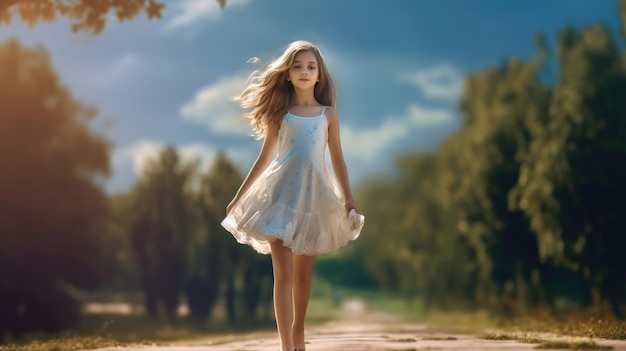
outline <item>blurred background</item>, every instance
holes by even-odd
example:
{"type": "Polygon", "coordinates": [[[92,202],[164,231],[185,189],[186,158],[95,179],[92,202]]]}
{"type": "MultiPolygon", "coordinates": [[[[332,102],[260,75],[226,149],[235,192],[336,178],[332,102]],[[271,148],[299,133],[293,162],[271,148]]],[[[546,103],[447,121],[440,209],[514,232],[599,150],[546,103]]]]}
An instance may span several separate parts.
{"type": "Polygon", "coordinates": [[[146,330],[168,331],[167,337],[273,326],[271,260],[238,243],[219,226],[226,208],[260,149],[232,98],[244,87],[246,78],[256,67],[247,61],[255,56],[268,61],[278,56],[292,40],[305,39],[318,45],[338,85],[342,142],[356,202],[368,220],[359,239],[335,253],[317,257],[309,321],[330,320],[346,300],[421,317],[433,311],[477,311],[499,318],[544,314],[584,313],[622,318],[625,312],[626,184],[626,0],[497,1],[493,0],[382,1],[176,0],[75,1],[11,0],[0,2],[0,339],[6,342],[70,331],[90,333],[106,326],[131,341],[144,337],[146,330]]]}

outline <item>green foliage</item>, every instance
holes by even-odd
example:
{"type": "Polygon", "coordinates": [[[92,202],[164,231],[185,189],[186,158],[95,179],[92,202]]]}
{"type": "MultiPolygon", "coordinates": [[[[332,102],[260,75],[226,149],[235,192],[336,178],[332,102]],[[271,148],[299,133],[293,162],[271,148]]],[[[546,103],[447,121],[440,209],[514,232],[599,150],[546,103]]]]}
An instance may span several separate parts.
{"type": "Polygon", "coordinates": [[[41,21],[51,22],[56,20],[57,16],[67,17],[72,19],[72,32],[86,31],[97,35],[104,29],[109,11],[113,11],[119,21],[130,20],[142,12],[146,13],[149,19],[156,18],[161,18],[161,10],[165,5],[161,2],[153,0],[131,0],[97,1],[88,0],[70,1],[64,0],[60,1],[44,0],[8,0],[0,3],[0,24],[9,24],[13,17],[19,15],[20,19],[31,26],[41,21]]]}
{"type": "MultiPolygon", "coordinates": [[[[112,11],[120,22],[133,19],[143,12],[150,19],[156,18],[161,19],[163,10],[166,5],[164,1],[150,0],[113,0],[105,1],[83,0],[3,0],[0,4],[0,25],[11,23],[12,19],[17,16],[31,27],[40,21],[53,22],[59,17],[67,17],[72,21],[71,26],[73,32],[87,32],[91,34],[100,34],[105,28],[108,14],[112,11]]],[[[226,6],[226,0],[216,0],[222,9],[226,6]]]]}
{"type": "Polygon", "coordinates": [[[193,227],[193,204],[192,181],[195,170],[193,165],[184,164],[173,147],[166,147],[156,160],[150,160],[139,181],[133,190],[133,217],[130,224],[131,242],[141,268],[141,282],[146,298],[146,309],[152,316],[157,315],[160,306],[164,307],[167,318],[174,322],[187,268],[186,255],[191,245],[191,238],[193,227]]]}
{"type": "Polygon", "coordinates": [[[362,187],[359,192],[359,202],[362,209],[368,216],[368,225],[364,228],[363,239],[357,243],[360,256],[369,272],[385,288],[402,290],[408,297],[422,294],[427,305],[442,307],[449,307],[467,299],[467,294],[472,294],[472,280],[475,273],[475,265],[467,264],[471,260],[467,242],[455,234],[454,227],[455,212],[442,204],[439,198],[437,174],[442,170],[441,161],[431,154],[404,157],[398,160],[399,175],[397,180],[380,180],[362,187]]]}
{"type": "Polygon", "coordinates": [[[363,288],[373,288],[378,286],[373,278],[366,272],[359,255],[355,250],[350,250],[347,248],[341,251],[343,252],[336,254],[324,255],[315,259],[315,273],[322,279],[332,284],[336,287],[363,288]]]}
{"type": "Polygon", "coordinates": [[[381,179],[379,180],[372,180],[358,190],[359,203],[361,211],[367,214],[368,224],[364,227],[358,242],[362,247],[361,253],[362,261],[366,268],[382,287],[387,288],[395,287],[399,284],[397,275],[398,271],[393,261],[395,245],[392,239],[398,235],[394,231],[396,227],[392,224],[398,217],[398,213],[394,213],[393,209],[397,209],[398,206],[394,206],[394,193],[397,191],[393,185],[393,181],[381,179]]]}
{"type": "Polygon", "coordinates": [[[561,67],[561,74],[552,94],[549,110],[549,117],[545,122],[531,121],[540,127],[530,129],[531,142],[522,162],[518,184],[510,194],[513,206],[524,211],[539,242],[539,253],[543,260],[551,259],[572,269],[581,271],[597,291],[595,304],[600,304],[600,299],[609,298],[617,314],[617,293],[623,289],[626,276],[621,268],[623,261],[620,247],[626,246],[626,237],[617,233],[624,224],[622,213],[626,210],[623,200],[626,190],[623,180],[626,175],[626,101],[622,98],[626,87],[626,72],[620,56],[607,29],[599,24],[580,31],[568,28],[560,33],[557,51],[561,67]]]}
{"type": "MultiPolygon", "coordinates": [[[[0,175],[0,195],[4,200],[0,205],[1,220],[0,259],[10,261],[3,267],[37,267],[37,271],[14,271],[26,280],[34,274],[55,279],[63,279],[80,285],[91,286],[96,284],[100,275],[95,272],[105,267],[99,266],[104,243],[99,228],[107,212],[107,201],[99,181],[109,173],[109,142],[102,137],[91,132],[87,126],[95,116],[95,110],[74,100],[66,88],[60,85],[58,77],[50,65],[48,54],[42,48],[30,49],[24,48],[14,39],[0,46],[0,161],[3,166],[0,175]],[[57,262],[52,265],[39,264],[44,262],[57,262]],[[33,257],[41,260],[33,264],[33,257]],[[33,215],[37,215],[37,221],[32,220],[33,215]]],[[[23,279],[9,279],[16,284],[23,279]]]]}
{"type": "Polygon", "coordinates": [[[111,279],[99,287],[105,290],[114,291],[124,293],[137,291],[142,287],[139,282],[140,272],[140,267],[137,261],[131,245],[132,239],[128,232],[134,217],[133,207],[134,203],[133,193],[122,193],[109,196],[109,202],[110,214],[107,222],[105,231],[107,232],[111,245],[110,255],[115,262],[115,274],[111,279]]]}
{"type": "Polygon", "coordinates": [[[108,215],[108,202],[100,183],[109,173],[109,141],[89,130],[89,124],[96,115],[96,110],[75,100],[67,89],[60,84],[58,77],[51,66],[47,52],[43,48],[25,49],[14,39],[0,45],[0,165],[0,268],[0,313],[5,319],[4,327],[14,328],[12,332],[18,334],[26,330],[62,329],[78,321],[78,304],[68,293],[73,288],[93,289],[111,274],[110,243],[103,228],[108,215]]]}
{"type": "Polygon", "coordinates": [[[225,299],[228,318],[232,324],[242,320],[255,321],[259,304],[266,304],[271,297],[271,261],[269,256],[258,254],[249,248],[239,244],[220,224],[225,214],[225,210],[243,180],[243,176],[237,167],[224,154],[219,154],[214,163],[203,178],[198,204],[199,214],[199,221],[194,249],[190,254],[194,261],[191,267],[190,278],[196,288],[190,285],[187,291],[188,300],[196,302],[197,306],[194,313],[200,318],[208,316],[219,294],[220,285],[225,284],[225,299]],[[236,280],[242,280],[241,289],[237,291],[236,280]],[[242,312],[237,309],[238,305],[242,306],[242,312]]]}
{"type": "Polygon", "coordinates": [[[258,316],[259,304],[267,304],[271,297],[271,257],[259,255],[249,248],[238,244],[232,236],[221,227],[221,221],[225,214],[225,209],[244,178],[235,165],[223,154],[218,155],[213,165],[201,176],[199,187],[193,183],[200,173],[195,164],[183,164],[173,146],[163,151],[158,159],[151,162],[133,191],[132,215],[126,221],[129,225],[132,246],[138,263],[147,311],[156,316],[161,306],[165,307],[168,319],[174,321],[180,298],[184,295],[194,320],[202,327],[207,322],[218,299],[223,299],[229,322],[254,321],[258,316]]]}
{"type": "MultiPolygon", "coordinates": [[[[463,156],[456,158],[457,167],[464,171],[458,174],[458,185],[450,195],[458,211],[458,229],[460,234],[468,238],[478,261],[480,287],[479,298],[488,300],[495,296],[501,299],[514,298],[520,300],[520,308],[524,309],[537,298],[530,295],[528,283],[533,272],[541,269],[537,248],[537,240],[522,212],[508,207],[508,195],[519,179],[520,160],[529,141],[529,134],[526,122],[530,117],[541,121],[544,117],[550,95],[548,89],[542,86],[537,76],[537,69],[534,64],[513,59],[497,68],[488,69],[482,72],[468,76],[460,106],[464,121],[463,127],[455,137],[456,152],[463,156]]],[[[541,288],[536,285],[534,292],[541,288]]]]}
{"type": "MultiPolygon", "coordinates": [[[[428,307],[450,307],[449,301],[464,301],[466,305],[487,307],[492,311],[511,316],[525,313],[543,306],[556,310],[558,298],[565,297],[582,306],[592,303],[597,313],[622,315],[626,282],[622,249],[626,244],[626,236],[620,234],[625,226],[626,170],[626,85],[625,55],[621,54],[607,26],[596,24],[581,29],[567,28],[559,33],[556,47],[552,50],[542,32],[535,37],[539,53],[528,61],[512,58],[500,65],[469,74],[459,106],[463,122],[461,128],[446,139],[435,152],[405,156],[398,160],[398,176],[391,179],[377,179],[362,183],[358,193],[362,209],[368,214],[368,223],[364,229],[361,258],[368,271],[382,287],[400,289],[409,296],[422,295],[428,307]],[[549,77],[545,67],[553,51],[558,65],[558,77],[549,77]]],[[[622,16],[626,13],[626,1],[620,0],[622,16]]]]}

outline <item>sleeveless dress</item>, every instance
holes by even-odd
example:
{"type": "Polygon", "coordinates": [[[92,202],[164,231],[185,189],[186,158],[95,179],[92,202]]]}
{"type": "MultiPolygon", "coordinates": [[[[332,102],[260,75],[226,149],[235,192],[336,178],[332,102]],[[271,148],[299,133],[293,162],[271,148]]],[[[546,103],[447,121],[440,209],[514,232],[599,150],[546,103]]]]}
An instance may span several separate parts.
{"type": "Polygon", "coordinates": [[[278,134],[278,149],[275,157],[264,171],[241,197],[220,224],[233,235],[239,243],[250,245],[258,252],[264,254],[270,253],[270,241],[279,239],[296,254],[314,255],[331,252],[357,238],[364,224],[364,216],[352,213],[350,218],[346,212],[344,198],[334,174],[327,166],[325,158],[328,135],[328,122],[324,113],[326,106],[319,115],[311,117],[302,117],[287,113],[283,119],[278,134]]]}

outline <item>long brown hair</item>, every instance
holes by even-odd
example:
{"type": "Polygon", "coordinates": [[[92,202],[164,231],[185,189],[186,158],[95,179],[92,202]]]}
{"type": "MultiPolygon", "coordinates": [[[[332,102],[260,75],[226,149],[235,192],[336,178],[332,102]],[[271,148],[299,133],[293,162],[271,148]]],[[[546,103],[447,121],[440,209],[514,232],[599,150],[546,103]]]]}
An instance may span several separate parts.
{"type": "MultiPolygon", "coordinates": [[[[310,51],[316,56],[319,70],[319,81],[314,88],[314,98],[321,104],[327,106],[334,106],[336,99],[335,85],[319,50],[315,45],[307,41],[299,40],[291,43],[280,57],[252,73],[248,79],[247,86],[236,99],[243,108],[252,108],[253,110],[244,116],[249,119],[257,140],[266,136],[270,125],[274,126],[278,129],[283,118],[292,104],[295,96],[294,88],[288,80],[288,71],[291,67],[298,52],[310,51]]],[[[261,59],[254,57],[252,61],[262,63],[261,59]]]]}

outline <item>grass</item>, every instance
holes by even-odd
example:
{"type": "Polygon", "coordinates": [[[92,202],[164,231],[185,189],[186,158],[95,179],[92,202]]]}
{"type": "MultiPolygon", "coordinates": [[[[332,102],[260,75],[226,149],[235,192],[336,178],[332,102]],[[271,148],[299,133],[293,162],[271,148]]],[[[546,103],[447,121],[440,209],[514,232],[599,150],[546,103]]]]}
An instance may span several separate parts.
{"type": "Polygon", "coordinates": [[[507,334],[496,333],[494,334],[488,334],[483,336],[482,339],[489,340],[514,340],[515,338],[507,334]]]}
{"type": "Polygon", "coordinates": [[[106,347],[120,346],[120,343],[112,339],[95,336],[88,336],[84,337],[73,337],[56,339],[52,339],[44,341],[33,341],[30,343],[22,345],[12,344],[4,346],[0,346],[0,350],[7,351],[66,351],[92,349],[106,347]]]}
{"type": "Polygon", "coordinates": [[[449,336],[445,337],[423,337],[422,340],[437,341],[451,341],[458,340],[458,338],[449,336]]]}
{"type": "Polygon", "coordinates": [[[11,350],[12,351],[66,351],[91,349],[107,347],[121,346],[120,342],[114,339],[108,334],[108,329],[111,323],[105,323],[97,332],[92,335],[78,336],[80,335],[67,335],[63,337],[53,338],[45,340],[38,340],[36,335],[32,336],[33,340],[19,344],[15,343],[4,345],[0,345],[0,350],[5,351],[11,350]]]}
{"type": "Polygon", "coordinates": [[[515,339],[530,343],[536,343],[541,339],[533,337],[531,333],[548,332],[557,335],[579,337],[598,338],[614,340],[626,340],[626,320],[620,320],[609,318],[596,318],[573,314],[566,318],[558,318],[544,314],[502,321],[490,317],[486,311],[464,311],[460,312],[444,311],[425,311],[419,298],[408,300],[399,294],[368,291],[354,291],[346,290],[346,298],[360,298],[365,300],[370,309],[395,315],[407,320],[425,323],[432,328],[440,328],[469,333],[479,333],[488,329],[508,329],[516,332],[525,331],[524,336],[514,336],[515,339]]]}
{"type": "Polygon", "coordinates": [[[163,345],[182,340],[200,340],[215,343],[232,338],[236,335],[254,330],[271,329],[270,322],[258,323],[254,325],[231,327],[220,321],[211,321],[205,329],[196,327],[191,323],[183,320],[175,327],[161,321],[135,315],[91,315],[85,317],[81,326],[77,329],[68,331],[52,336],[45,334],[31,334],[19,340],[13,340],[11,344],[0,346],[0,351],[14,350],[18,351],[39,351],[82,350],[114,346],[137,345],[163,345]]]}
{"type": "MultiPolygon", "coordinates": [[[[337,290],[317,283],[317,288],[313,291],[307,314],[307,326],[316,325],[343,317],[343,311],[333,300],[333,294],[340,292],[341,300],[358,299],[365,301],[368,312],[372,312],[395,316],[400,319],[425,323],[434,331],[470,333],[489,340],[515,340],[523,343],[538,344],[540,348],[553,348],[554,343],[536,336],[535,333],[544,332],[564,336],[626,340],[626,321],[576,317],[561,319],[543,316],[533,318],[515,319],[503,322],[492,319],[485,311],[465,312],[425,311],[420,299],[409,300],[398,293],[341,289],[337,290]],[[484,334],[485,330],[504,330],[498,333],[484,334]]],[[[86,319],[79,329],[51,337],[47,335],[33,335],[10,345],[0,346],[0,351],[16,350],[21,351],[41,351],[74,350],[135,344],[167,344],[183,340],[187,341],[194,340],[216,344],[232,340],[252,331],[275,331],[275,325],[271,315],[262,322],[232,327],[222,320],[211,320],[203,329],[183,320],[175,328],[162,321],[149,319],[138,316],[106,315],[92,315],[86,319]]],[[[561,345],[568,344],[567,349],[606,349],[591,340],[590,342],[572,341],[561,345]]],[[[403,340],[394,340],[400,344],[403,340]]]]}
{"type": "Polygon", "coordinates": [[[530,333],[527,333],[521,338],[517,340],[523,343],[536,344],[540,344],[544,342],[545,341],[541,338],[536,336],[534,336],[530,333]]]}
{"type": "Polygon", "coordinates": [[[526,333],[525,335],[520,337],[515,335],[506,334],[498,333],[491,334],[487,334],[482,336],[481,338],[487,340],[513,340],[518,341],[522,343],[537,344],[542,343],[545,341],[538,337],[534,336],[530,333],[526,333]]]}
{"type": "Polygon", "coordinates": [[[307,325],[317,325],[322,324],[329,321],[337,319],[341,317],[341,308],[333,303],[332,298],[325,296],[317,296],[310,299],[309,304],[307,310],[306,321],[307,325]]]}
{"type": "Polygon", "coordinates": [[[523,343],[539,344],[534,348],[541,349],[557,349],[580,350],[609,350],[613,348],[611,346],[601,345],[592,340],[590,341],[581,341],[577,340],[567,341],[546,341],[538,337],[532,336],[532,334],[528,333],[523,337],[511,336],[513,335],[496,333],[497,334],[488,334],[482,337],[483,339],[490,340],[514,340],[523,343]]]}
{"type": "Polygon", "coordinates": [[[416,340],[416,338],[388,338],[388,341],[391,342],[403,343],[404,342],[415,342],[416,340]]]}
{"type": "Polygon", "coordinates": [[[600,345],[592,341],[573,341],[569,342],[563,341],[549,341],[543,343],[535,348],[540,349],[557,349],[580,350],[609,350],[613,348],[610,346],[600,345]]]}
{"type": "Polygon", "coordinates": [[[400,294],[389,292],[384,292],[364,290],[359,290],[343,289],[344,299],[360,299],[366,301],[367,307],[372,310],[391,314],[408,320],[421,321],[426,320],[426,315],[421,307],[421,300],[417,299],[409,300],[400,294]]]}
{"type": "Polygon", "coordinates": [[[521,318],[507,322],[508,325],[512,325],[527,330],[532,330],[538,332],[547,332],[559,335],[617,340],[626,340],[626,320],[608,319],[601,319],[597,318],[572,315],[566,318],[556,318],[549,316],[543,316],[540,318],[521,318]]]}
{"type": "Polygon", "coordinates": [[[556,318],[551,316],[541,315],[503,321],[490,318],[488,313],[483,311],[453,312],[442,311],[428,312],[423,309],[420,299],[408,301],[398,294],[355,291],[348,291],[345,297],[365,299],[369,308],[375,311],[393,314],[407,320],[425,323],[432,329],[447,330],[457,332],[481,335],[486,330],[500,330],[504,328],[507,332],[494,333],[478,336],[487,340],[511,340],[528,344],[536,344],[537,349],[599,350],[611,350],[611,346],[602,345],[593,340],[597,338],[617,340],[626,340],[626,321],[613,319],[603,319],[584,317],[580,315],[572,315],[567,318],[556,318]],[[555,341],[545,340],[536,334],[545,332],[560,336],[583,337],[592,339],[587,341],[576,340],[564,341],[555,341]]]}
{"type": "MultiPolygon", "coordinates": [[[[92,349],[106,347],[136,345],[164,345],[184,341],[200,341],[215,345],[234,339],[251,332],[274,332],[276,323],[270,318],[254,323],[241,324],[233,326],[218,318],[211,319],[203,328],[185,319],[181,319],[177,326],[172,326],[164,321],[137,315],[112,315],[101,314],[84,316],[82,324],[78,328],[52,336],[45,334],[31,334],[19,340],[9,340],[10,344],[0,346],[0,351],[67,351],[92,349]]],[[[333,304],[331,299],[324,296],[318,296],[311,299],[307,316],[307,325],[316,325],[332,320],[340,316],[341,309],[333,304]]]]}

